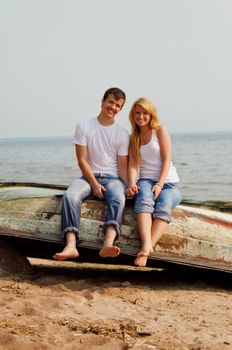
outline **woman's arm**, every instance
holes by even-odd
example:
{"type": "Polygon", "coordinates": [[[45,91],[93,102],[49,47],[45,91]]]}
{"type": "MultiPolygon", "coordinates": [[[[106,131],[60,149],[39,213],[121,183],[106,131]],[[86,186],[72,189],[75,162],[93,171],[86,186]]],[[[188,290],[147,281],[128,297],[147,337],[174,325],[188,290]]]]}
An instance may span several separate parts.
{"type": "Polygon", "coordinates": [[[157,198],[164,184],[168,174],[170,166],[172,154],[171,143],[171,139],[167,130],[164,126],[161,126],[156,132],[160,147],[160,151],[161,161],[162,163],[159,178],[157,184],[153,187],[153,191],[155,195],[155,199],[157,198]]]}

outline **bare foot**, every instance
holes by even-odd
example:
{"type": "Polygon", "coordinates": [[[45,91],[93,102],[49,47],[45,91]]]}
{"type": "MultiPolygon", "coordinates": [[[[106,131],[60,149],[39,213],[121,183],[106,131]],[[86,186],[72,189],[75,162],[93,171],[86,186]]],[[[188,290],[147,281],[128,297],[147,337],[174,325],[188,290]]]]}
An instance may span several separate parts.
{"type": "Polygon", "coordinates": [[[145,267],[147,263],[147,260],[150,254],[152,254],[154,252],[152,248],[148,253],[146,251],[142,251],[142,250],[138,253],[136,258],[134,262],[135,265],[141,267],[145,267]]]}
{"type": "Polygon", "coordinates": [[[147,248],[141,249],[139,253],[138,253],[136,258],[134,262],[135,265],[141,267],[145,267],[147,264],[147,260],[149,256],[150,255],[155,252],[154,251],[152,247],[149,249],[147,248]]]}
{"type": "Polygon", "coordinates": [[[139,252],[134,262],[135,265],[141,267],[145,267],[147,262],[148,256],[150,256],[142,252],[139,252]]]}
{"type": "Polygon", "coordinates": [[[75,248],[77,247],[71,246],[66,246],[63,250],[62,252],[54,254],[53,257],[54,259],[59,260],[63,260],[71,258],[77,258],[79,255],[79,253],[77,249],[75,248]]]}
{"type": "Polygon", "coordinates": [[[100,250],[99,255],[102,257],[115,257],[119,255],[120,253],[120,248],[116,246],[106,246],[104,247],[100,250]]]}

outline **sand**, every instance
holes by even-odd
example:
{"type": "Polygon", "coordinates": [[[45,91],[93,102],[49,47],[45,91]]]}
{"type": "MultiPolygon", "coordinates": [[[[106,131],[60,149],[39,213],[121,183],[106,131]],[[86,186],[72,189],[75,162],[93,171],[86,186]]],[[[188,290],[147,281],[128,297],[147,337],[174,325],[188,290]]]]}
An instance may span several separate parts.
{"type": "Polygon", "coordinates": [[[110,350],[139,349],[137,350],[186,349],[198,350],[203,349],[217,350],[232,349],[232,309],[231,274],[208,271],[200,269],[179,268],[163,270],[144,268],[124,268],[116,266],[64,262],[30,259],[32,266],[32,273],[8,275],[2,273],[0,277],[0,350],[44,350],[48,349],[87,350],[95,349],[110,350]]]}

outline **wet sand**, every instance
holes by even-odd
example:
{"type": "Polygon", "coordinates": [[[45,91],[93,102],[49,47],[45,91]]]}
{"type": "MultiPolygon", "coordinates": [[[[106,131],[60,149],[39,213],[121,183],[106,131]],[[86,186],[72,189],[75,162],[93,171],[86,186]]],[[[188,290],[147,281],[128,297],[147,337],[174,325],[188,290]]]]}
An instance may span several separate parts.
{"type": "Polygon", "coordinates": [[[89,350],[93,349],[112,350],[134,349],[145,350],[175,350],[179,349],[206,350],[228,350],[232,348],[232,274],[198,269],[178,267],[165,270],[157,269],[126,267],[103,265],[29,259],[33,267],[32,274],[4,276],[0,276],[0,304],[1,308],[0,323],[0,338],[1,350],[14,350],[18,349],[31,350],[61,349],[74,350],[89,350]]]}

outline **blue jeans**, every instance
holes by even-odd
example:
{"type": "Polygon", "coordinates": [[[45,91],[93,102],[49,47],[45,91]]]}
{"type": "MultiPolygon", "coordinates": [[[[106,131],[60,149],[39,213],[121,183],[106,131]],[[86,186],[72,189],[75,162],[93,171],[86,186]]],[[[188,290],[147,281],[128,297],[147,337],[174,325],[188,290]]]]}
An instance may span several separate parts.
{"type": "MultiPolygon", "coordinates": [[[[61,218],[61,226],[63,238],[67,232],[75,232],[79,239],[79,230],[81,214],[81,205],[83,200],[87,197],[92,194],[92,189],[90,185],[87,180],[83,176],[73,182],[64,194],[63,196],[61,218]]],[[[117,236],[119,236],[121,232],[121,226],[123,212],[125,205],[125,186],[119,177],[101,173],[97,173],[99,174],[94,174],[97,181],[106,188],[104,195],[107,202],[107,206],[105,222],[103,225],[103,231],[106,231],[107,226],[112,225],[114,226],[116,230],[117,236]]]]}
{"type": "Polygon", "coordinates": [[[181,195],[180,190],[177,183],[165,183],[157,199],[154,201],[154,193],[152,192],[152,188],[156,183],[156,181],[149,179],[139,179],[137,183],[139,190],[138,194],[136,195],[134,211],[137,214],[145,212],[146,213],[151,213],[154,219],[157,218],[167,222],[167,223],[171,223],[171,212],[174,207],[178,205],[181,201],[181,195]]]}

